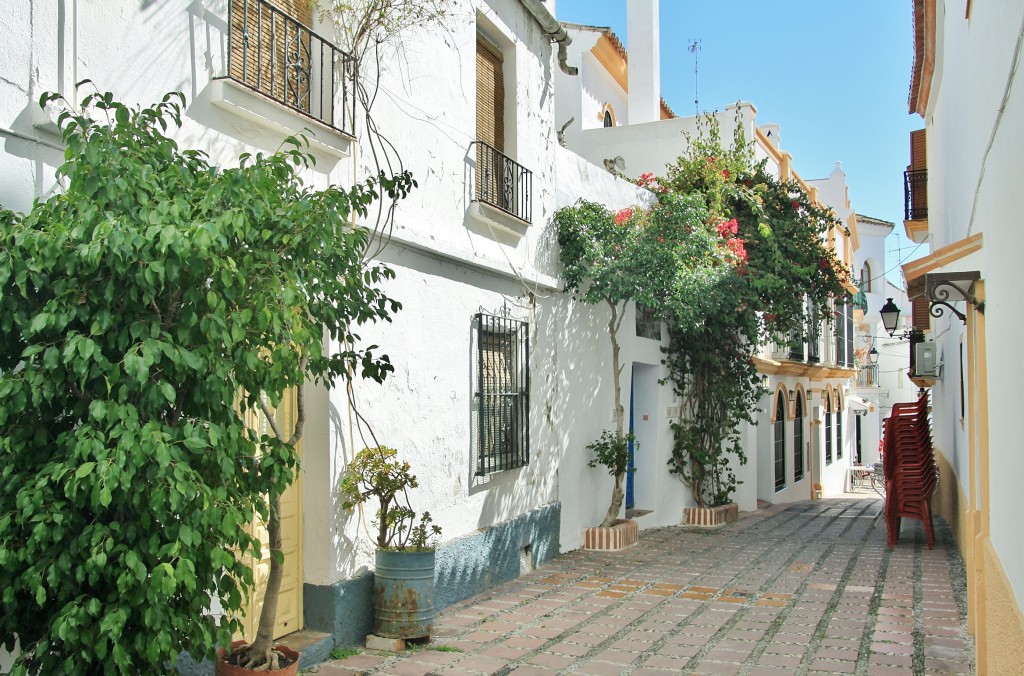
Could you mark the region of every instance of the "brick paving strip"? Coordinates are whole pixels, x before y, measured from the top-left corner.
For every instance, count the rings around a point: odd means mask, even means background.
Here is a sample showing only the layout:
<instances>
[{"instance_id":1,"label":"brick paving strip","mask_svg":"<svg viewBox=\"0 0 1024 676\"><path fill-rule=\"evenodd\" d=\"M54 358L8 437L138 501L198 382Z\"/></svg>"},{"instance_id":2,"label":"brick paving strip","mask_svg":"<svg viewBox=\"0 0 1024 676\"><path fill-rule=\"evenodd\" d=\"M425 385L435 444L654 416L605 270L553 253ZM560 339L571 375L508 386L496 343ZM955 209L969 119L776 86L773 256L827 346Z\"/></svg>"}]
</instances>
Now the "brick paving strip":
<instances>
[{"instance_id":1,"label":"brick paving strip","mask_svg":"<svg viewBox=\"0 0 1024 676\"><path fill-rule=\"evenodd\" d=\"M893 674L973 674L973 647L966 638L963 566L946 524L937 522L938 541L934 551L923 547L923 530L916 521L905 522L900 543L892 550L886 549L880 499L846 498L775 506L742 515L740 520L713 532L680 527L644 530L638 546L616 554L576 551L561 556L543 568L449 608L438 615L432 645L396 654L366 652L313 669L322 676L460 674L516 675L589 674L768 676L850 673L865 676ZM439 645L458 652L434 651Z\"/></svg>"}]
</instances>

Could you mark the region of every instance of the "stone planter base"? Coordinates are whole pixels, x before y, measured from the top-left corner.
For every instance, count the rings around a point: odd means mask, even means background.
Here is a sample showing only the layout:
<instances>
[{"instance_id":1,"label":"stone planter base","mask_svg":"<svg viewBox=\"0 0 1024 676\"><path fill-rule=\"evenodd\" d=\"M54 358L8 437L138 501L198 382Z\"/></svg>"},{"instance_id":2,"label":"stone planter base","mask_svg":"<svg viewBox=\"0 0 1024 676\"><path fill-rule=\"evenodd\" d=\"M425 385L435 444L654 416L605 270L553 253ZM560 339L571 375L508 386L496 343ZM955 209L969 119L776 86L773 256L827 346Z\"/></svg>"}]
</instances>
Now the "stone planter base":
<instances>
[{"instance_id":1,"label":"stone planter base","mask_svg":"<svg viewBox=\"0 0 1024 676\"><path fill-rule=\"evenodd\" d=\"M735 503L730 503L720 506L707 508L695 507L688 507L684 509L684 524L688 525L706 527L718 527L724 525L737 519L739 514L738 505Z\"/></svg>"},{"instance_id":2,"label":"stone planter base","mask_svg":"<svg viewBox=\"0 0 1024 676\"><path fill-rule=\"evenodd\" d=\"M584 549L590 550L615 551L623 549L638 543L638 527L636 522L631 520L617 520L612 527L599 527L586 528L584 532Z\"/></svg>"}]
</instances>

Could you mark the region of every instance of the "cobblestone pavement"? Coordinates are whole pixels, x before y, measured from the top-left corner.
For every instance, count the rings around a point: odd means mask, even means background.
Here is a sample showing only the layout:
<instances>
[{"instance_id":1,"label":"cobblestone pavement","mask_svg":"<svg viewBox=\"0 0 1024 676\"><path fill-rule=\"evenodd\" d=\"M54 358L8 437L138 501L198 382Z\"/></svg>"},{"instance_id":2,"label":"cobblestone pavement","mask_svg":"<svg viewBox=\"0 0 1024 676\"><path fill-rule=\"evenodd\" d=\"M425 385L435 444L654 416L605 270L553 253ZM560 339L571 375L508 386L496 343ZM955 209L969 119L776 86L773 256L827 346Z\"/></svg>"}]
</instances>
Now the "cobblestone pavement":
<instances>
[{"instance_id":1,"label":"cobblestone pavement","mask_svg":"<svg viewBox=\"0 0 1024 676\"><path fill-rule=\"evenodd\" d=\"M533 572L447 609L437 616L432 643L399 654L366 652L324 664L313 670L322 676L350 676L356 674L514 674L518 676L564 674L631 674L638 676L677 674L766 676L830 674L973 674L973 647L965 632L964 568L947 526L937 520L938 543L929 551L919 522L905 520L899 545L888 551L881 501L872 494L767 507L713 532L677 527L641 531L640 544L620 553L571 552Z\"/></svg>"}]
</instances>

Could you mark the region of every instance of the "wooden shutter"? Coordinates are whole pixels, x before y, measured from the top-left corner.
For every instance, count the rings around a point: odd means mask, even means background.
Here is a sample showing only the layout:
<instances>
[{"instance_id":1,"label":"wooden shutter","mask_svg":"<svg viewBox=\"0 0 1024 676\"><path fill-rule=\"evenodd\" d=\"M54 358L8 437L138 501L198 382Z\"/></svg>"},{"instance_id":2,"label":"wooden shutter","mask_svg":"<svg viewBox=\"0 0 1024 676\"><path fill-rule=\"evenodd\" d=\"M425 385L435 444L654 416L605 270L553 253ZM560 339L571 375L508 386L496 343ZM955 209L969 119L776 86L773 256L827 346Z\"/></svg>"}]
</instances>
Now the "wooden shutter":
<instances>
[{"instance_id":1,"label":"wooden shutter","mask_svg":"<svg viewBox=\"0 0 1024 676\"><path fill-rule=\"evenodd\" d=\"M914 171L927 169L926 142L926 129L912 131L910 135L911 143L911 157L910 170Z\"/></svg>"},{"instance_id":2,"label":"wooden shutter","mask_svg":"<svg viewBox=\"0 0 1024 676\"><path fill-rule=\"evenodd\" d=\"M485 142L504 153L504 128L503 124L505 95L504 88L502 58L499 52L478 38L477 45L477 98L476 103L477 139Z\"/></svg>"},{"instance_id":3,"label":"wooden shutter","mask_svg":"<svg viewBox=\"0 0 1024 676\"><path fill-rule=\"evenodd\" d=\"M922 331L930 330L930 319L929 302L925 296L920 296L912 300L912 312L913 316L912 325L914 329Z\"/></svg>"},{"instance_id":4,"label":"wooden shutter","mask_svg":"<svg viewBox=\"0 0 1024 676\"><path fill-rule=\"evenodd\" d=\"M295 70L288 71L285 66L290 60L289 44L293 53L295 42L301 43L299 52L308 52L310 47L309 27L312 23L312 0L273 0L263 3L253 0L230 0L231 53L230 58L230 76L270 96L304 109L308 107L309 87L307 72L305 84L297 85L286 76L294 76Z\"/></svg>"}]
</instances>

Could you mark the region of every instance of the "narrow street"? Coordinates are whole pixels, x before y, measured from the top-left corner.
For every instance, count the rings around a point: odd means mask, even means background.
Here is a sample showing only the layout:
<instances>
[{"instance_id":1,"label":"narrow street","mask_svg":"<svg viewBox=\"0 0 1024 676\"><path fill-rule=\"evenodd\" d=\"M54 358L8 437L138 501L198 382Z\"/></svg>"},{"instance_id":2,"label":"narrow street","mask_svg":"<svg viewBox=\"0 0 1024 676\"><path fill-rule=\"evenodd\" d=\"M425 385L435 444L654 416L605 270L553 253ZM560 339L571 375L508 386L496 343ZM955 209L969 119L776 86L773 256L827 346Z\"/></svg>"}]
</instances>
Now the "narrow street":
<instances>
[{"instance_id":1,"label":"narrow street","mask_svg":"<svg viewBox=\"0 0 1024 676\"><path fill-rule=\"evenodd\" d=\"M963 565L946 523L936 520L938 543L929 551L919 521L904 521L901 541L888 551L881 500L871 493L764 508L718 530L704 531L679 527L642 531L639 545L617 554L574 551L530 574L445 610L437 619L432 644L397 654L364 652L313 669L322 676L366 674L628 674L641 675L688 674L761 676L799 674L853 674L883 676L890 674L973 674L973 648L967 639Z\"/></svg>"}]
</instances>

